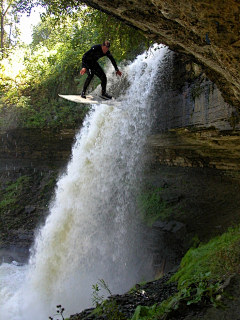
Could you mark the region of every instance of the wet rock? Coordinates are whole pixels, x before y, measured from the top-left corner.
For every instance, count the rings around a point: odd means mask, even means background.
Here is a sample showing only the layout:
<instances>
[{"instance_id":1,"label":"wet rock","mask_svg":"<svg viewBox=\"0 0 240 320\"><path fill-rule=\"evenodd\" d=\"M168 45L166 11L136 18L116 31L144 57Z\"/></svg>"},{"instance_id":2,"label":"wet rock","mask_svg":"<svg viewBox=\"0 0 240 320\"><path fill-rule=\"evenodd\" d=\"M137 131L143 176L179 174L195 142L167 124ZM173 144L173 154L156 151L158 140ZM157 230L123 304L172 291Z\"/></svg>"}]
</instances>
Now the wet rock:
<instances>
[{"instance_id":1,"label":"wet rock","mask_svg":"<svg viewBox=\"0 0 240 320\"><path fill-rule=\"evenodd\" d=\"M27 215L33 213L36 209L36 207L30 205L25 207L25 212Z\"/></svg>"},{"instance_id":2,"label":"wet rock","mask_svg":"<svg viewBox=\"0 0 240 320\"><path fill-rule=\"evenodd\" d=\"M156 221L153 223L153 227L158 228L162 229L161 230L170 232L175 233L181 229L182 228L186 227L187 226L183 223L176 221L173 220L169 221L164 221L166 222L160 221Z\"/></svg>"},{"instance_id":3,"label":"wet rock","mask_svg":"<svg viewBox=\"0 0 240 320\"><path fill-rule=\"evenodd\" d=\"M135 289L122 295L113 295L107 298L110 301L115 301L118 309L127 319L131 318L134 313L136 308L138 305L145 306L151 306L157 303L161 303L162 301L167 299L174 294L177 290L177 283L174 282L168 283L168 281L173 275L177 270L177 268L162 277L161 279L149 282L143 285L136 284ZM89 320L96 319L101 320L105 319L104 316L93 315L94 308L85 310L78 314L70 316L70 320L77 320L84 319Z\"/></svg>"}]
</instances>

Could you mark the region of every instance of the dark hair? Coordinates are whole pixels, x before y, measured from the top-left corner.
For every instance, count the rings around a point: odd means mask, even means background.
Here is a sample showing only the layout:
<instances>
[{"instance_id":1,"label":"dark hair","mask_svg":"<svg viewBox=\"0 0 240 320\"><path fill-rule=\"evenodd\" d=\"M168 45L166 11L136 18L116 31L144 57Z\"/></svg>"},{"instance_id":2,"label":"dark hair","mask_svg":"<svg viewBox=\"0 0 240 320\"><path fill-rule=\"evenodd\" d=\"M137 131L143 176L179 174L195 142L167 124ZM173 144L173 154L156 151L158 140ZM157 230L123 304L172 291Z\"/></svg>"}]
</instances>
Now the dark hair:
<instances>
[{"instance_id":1,"label":"dark hair","mask_svg":"<svg viewBox=\"0 0 240 320\"><path fill-rule=\"evenodd\" d=\"M109 48L110 46L110 41L104 41L103 44L103 46L105 46Z\"/></svg>"}]
</instances>

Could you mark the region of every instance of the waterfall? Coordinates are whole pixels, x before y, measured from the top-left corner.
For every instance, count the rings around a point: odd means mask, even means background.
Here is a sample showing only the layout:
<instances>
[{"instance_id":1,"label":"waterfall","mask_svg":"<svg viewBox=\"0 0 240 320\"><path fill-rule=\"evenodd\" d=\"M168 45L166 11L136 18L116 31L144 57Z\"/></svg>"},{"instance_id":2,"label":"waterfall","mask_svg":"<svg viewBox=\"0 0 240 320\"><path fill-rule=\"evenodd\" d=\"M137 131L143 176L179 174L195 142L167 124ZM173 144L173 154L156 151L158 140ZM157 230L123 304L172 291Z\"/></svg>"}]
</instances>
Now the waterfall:
<instances>
[{"instance_id":1,"label":"waterfall","mask_svg":"<svg viewBox=\"0 0 240 320\"><path fill-rule=\"evenodd\" d=\"M144 146L152 125L151 96L155 80L161 70L161 62L167 53L167 48L155 46L147 52L137 57L135 61L122 69L123 73L127 76L128 87L120 97L122 102L120 106L102 104L93 106L85 120L82 128L76 137L76 142L72 149L72 155L65 174L59 178L54 199L44 226L38 231L28 264L23 266L16 263L9 264L3 263L0 268L1 275L0 294L0 318L11 320L43 320L54 314L56 305L61 304L66 310L65 317L91 306L92 285L96 284L99 278L107 283L112 293L122 293L130 289L137 281L152 279L151 257L148 248L148 239L138 214L137 203L142 178L145 167L146 154ZM111 80L111 86L116 85L116 80Z\"/></svg>"}]
</instances>

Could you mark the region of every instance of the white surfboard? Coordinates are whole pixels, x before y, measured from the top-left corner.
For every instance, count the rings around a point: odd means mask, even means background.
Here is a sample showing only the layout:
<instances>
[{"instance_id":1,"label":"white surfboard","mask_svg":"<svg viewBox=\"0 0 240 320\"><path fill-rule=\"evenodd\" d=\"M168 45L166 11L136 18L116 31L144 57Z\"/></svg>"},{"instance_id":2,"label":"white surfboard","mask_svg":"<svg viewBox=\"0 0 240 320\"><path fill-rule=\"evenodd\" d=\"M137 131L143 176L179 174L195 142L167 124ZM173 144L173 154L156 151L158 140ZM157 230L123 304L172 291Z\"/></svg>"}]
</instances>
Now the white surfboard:
<instances>
[{"instance_id":1,"label":"white surfboard","mask_svg":"<svg viewBox=\"0 0 240 320\"><path fill-rule=\"evenodd\" d=\"M77 103L88 104L106 104L119 105L121 102L114 99L112 99L106 100L102 98L97 96L88 95L87 94L86 99L81 97L80 95L63 95L59 94L59 96L67 100L72 101Z\"/></svg>"}]
</instances>

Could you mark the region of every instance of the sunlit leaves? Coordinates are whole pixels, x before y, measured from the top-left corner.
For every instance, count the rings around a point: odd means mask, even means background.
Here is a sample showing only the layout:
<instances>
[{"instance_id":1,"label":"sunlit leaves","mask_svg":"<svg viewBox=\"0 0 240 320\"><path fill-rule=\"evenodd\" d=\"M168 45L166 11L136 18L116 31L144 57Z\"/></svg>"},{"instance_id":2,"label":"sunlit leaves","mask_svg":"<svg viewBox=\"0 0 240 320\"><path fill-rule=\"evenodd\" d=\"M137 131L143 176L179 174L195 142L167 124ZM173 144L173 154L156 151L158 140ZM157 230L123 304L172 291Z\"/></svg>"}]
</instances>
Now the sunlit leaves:
<instances>
[{"instance_id":1,"label":"sunlit leaves","mask_svg":"<svg viewBox=\"0 0 240 320\"><path fill-rule=\"evenodd\" d=\"M27 54L26 50L19 48L17 54L14 52L10 53L8 57L0 61L0 88L2 95L1 100L8 100L11 96L15 96L18 98L21 86L21 90L26 86L29 76L26 71L26 67L24 63L25 58Z\"/></svg>"},{"instance_id":2,"label":"sunlit leaves","mask_svg":"<svg viewBox=\"0 0 240 320\"><path fill-rule=\"evenodd\" d=\"M75 117L79 115L80 109L82 118L84 108L79 109L74 105L58 99L58 94L80 94L85 78L78 75L81 68L83 54L94 44L101 43L107 39L111 41L111 51L118 63L124 59L131 59L147 47L146 39L135 30L128 27L115 19L93 9L80 5L69 9L71 15L67 14L68 10L57 16L45 14L44 18L33 30L33 43L29 46L20 44L15 51L10 49L8 59L2 59L0 75L0 92L1 96L0 107L13 110L18 114L18 118L27 126L62 125L73 124L77 121ZM109 59L103 58L100 62L103 66ZM91 85L93 89L97 82L93 81ZM58 6L58 1L50 3Z\"/></svg>"},{"instance_id":3,"label":"sunlit leaves","mask_svg":"<svg viewBox=\"0 0 240 320\"><path fill-rule=\"evenodd\" d=\"M20 14L24 12L30 12L32 8L37 2L34 0L27 1L25 0L0 0L0 5L1 35L1 54L0 58L4 56L4 52L6 47L11 47L12 44L16 44L20 33L18 26L20 19Z\"/></svg>"}]
</instances>

